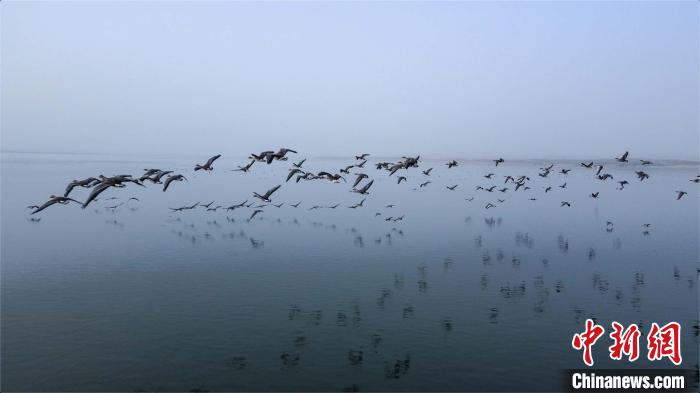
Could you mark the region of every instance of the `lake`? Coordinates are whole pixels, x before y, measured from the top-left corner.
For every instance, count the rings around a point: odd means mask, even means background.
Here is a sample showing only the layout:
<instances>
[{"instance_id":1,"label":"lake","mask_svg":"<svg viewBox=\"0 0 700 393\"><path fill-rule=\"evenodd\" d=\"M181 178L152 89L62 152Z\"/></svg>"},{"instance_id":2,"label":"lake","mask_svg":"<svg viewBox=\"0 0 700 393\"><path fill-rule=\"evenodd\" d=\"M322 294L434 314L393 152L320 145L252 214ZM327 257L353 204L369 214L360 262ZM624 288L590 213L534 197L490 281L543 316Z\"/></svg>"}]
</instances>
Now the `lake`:
<instances>
[{"instance_id":1,"label":"lake","mask_svg":"<svg viewBox=\"0 0 700 393\"><path fill-rule=\"evenodd\" d=\"M698 361L698 263L699 259L698 185L689 181L700 173L697 162L660 161L648 166L601 161L614 180L600 181L576 160L510 160L496 167L492 161L464 160L449 170L443 160L421 159L420 166L389 175L372 164L399 158L370 158L362 171L375 181L368 196L349 192L355 176L337 184L324 180L284 182L290 166L306 154L290 154L289 162L255 163L249 173L231 172L248 159L224 155L209 173L192 169L208 157L25 153L2 153L2 391L557 391L562 387L562 369L583 368L582 354L571 347L572 334L583 332L586 318L594 318L607 332L594 348L595 368L672 368L670 360L647 361L645 339L652 323L680 322L682 329L683 368L696 369ZM75 204L53 206L33 216L26 206L45 202L50 194L61 195L68 182L90 176L143 173L143 168L163 168L184 174L189 181L173 182L167 192L152 183L109 189L85 209ZM642 358L634 363L611 360L608 355L610 322L640 325ZM250 222L246 221L256 207L209 211L202 207L176 212L169 209L196 203L229 206L248 200L281 183L271 202ZM308 158L302 169L334 172L357 161L353 158ZM528 175L530 190L513 192L513 183L503 184L505 175ZM91 190L77 187L70 195L82 202ZM552 174L542 179L539 168L554 163ZM640 183L633 172L644 169L651 177ZM475 189L497 185L493 193ZM676 201L676 189L689 193ZM630 181L621 191L616 180ZM366 198L362 207L347 208ZM435 167L428 177L420 171ZM397 185L397 175L408 179Z\"/></svg>"}]
</instances>

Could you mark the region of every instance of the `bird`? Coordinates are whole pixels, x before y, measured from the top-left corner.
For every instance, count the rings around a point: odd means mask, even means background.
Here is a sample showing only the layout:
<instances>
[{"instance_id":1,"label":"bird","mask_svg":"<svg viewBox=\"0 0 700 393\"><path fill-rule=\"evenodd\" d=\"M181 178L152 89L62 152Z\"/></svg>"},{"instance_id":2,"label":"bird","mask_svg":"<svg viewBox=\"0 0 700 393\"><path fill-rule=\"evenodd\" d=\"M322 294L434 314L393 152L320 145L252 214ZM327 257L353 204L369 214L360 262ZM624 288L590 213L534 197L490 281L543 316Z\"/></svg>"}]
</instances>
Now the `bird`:
<instances>
[{"instance_id":1,"label":"bird","mask_svg":"<svg viewBox=\"0 0 700 393\"><path fill-rule=\"evenodd\" d=\"M497 165L504 162L504 158L499 158L495 160L492 160L495 162L495 166L499 166Z\"/></svg>"},{"instance_id":2,"label":"bird","mask_svg":"<svg viewBox=\"0 0 700 393\"><path fill-rule=\"evenodd\" d=\"M229 211L234 210L238 208L243 208L241 207L245 206L248 201L249 200L246 200L238 204L232 205L228 207L226 207L226 211Z\"/></svg>"},{"instance_id":3,"label":"bird","mask_svg":"<svg viewBox=\"0 0 700 393\"><path fill-rule=\"evenodd\" d=\"M593 168L591 167L595 164L592 162L588 163L588 164L581 162L580 165L587 168Z\"/></svg>"},{"instance_id":4,"label":"bird","mask_svg":"<svg viewBox=\"0 0 700 393\"><path fill-rule=\"evenodd\" d=\"M333 209L337 208L340 204L338 203L336 204L331 206L327 206L327 208L332 209Z\"/></svg>"},{"instance_id":5,"label":"bird","mask_svg":"<svg viewBox=\"0 0 700 393\"><path fill-rule=\"evenodd\" d=\"M496 200L500 203L504 203L505 201L505 199L498 199Z\"/></svg>"},{"instance_id":6,"label":"bird","mask_svg":"<svg viewBox=\"0 0 700 393\"><path fill-rule=\"evenodd\" d=\"M421 172L425 175L428 176L429 176L431 171L434 169L432 167L428 169Z\"/></svg>"},{"instance_id":7,"label":"bird","mask_svg":"<svg viewBox=\"0 0 700 393\"><path fill-rule=\"evenodd\" d=\"M565 175L569 173L570 171L570 169L563 169L563 167L560 171L560 173Z\"/></svg>"},{"instance_id":8,"label":"bird","mask_svg":"<svg viewBox=\"0 0 700 393\"><path fill-rule=\"evenodd\" d=\"M238 166L238 169L233 170L235 171L237 171L248 172L251 168L252 166L255 162L255 160L251 160L247 165L243 166Z\"/></svg>"},{"instance_id":9,"label":"bird","mask_svg":"<svg viewBox=\"0 0 700 393\"><path fill-rule=\"evenodd\" d=\"M679 195L677 195L677 200L680 200L683 196L687 194L687 192L683 191L677 191L675 192Z\"/></svg>"},{"instance_id":10,"label":"bird","mask_svg":"<svg viewBox=\"0 0 700 393\"><path fill-rule=\"evenodd\" d=\"M357 173L356 175L357 177L352 187L355 188L364 178L368 178L368 175L363 173Z\"/></svg>"},{"instance_id":11,"label":"bird","mask_svg":"<svg viewBox=\"0 0 700 393\"><path fill-rule=\"evenodd\" d=\"M297 168L302 168L302 166L306 160L306 158L303 159L297 163L293 163L292 165Z\"/></svg>"},{"instance_id":12,"label":"bird","mask_svg":"<svg viewBox=\"0 0 700 393\"><path fill-rule=\"evenodd\" d=\"M268 159L267 157L273 154L275 152L267 150L269 151L264 151L258 154L257 155L252 153L249 157L250 158L256 161L266 162Z\"/></svg>"},{"instance_id":13,"label":"bird","mask_svg":"<svg viewBox=\"0 0 700 393\"><path fill-rule=\"evenodd\" d=\"M173 173L173 171L169 171L155 170L157 171L148 176L145 174L138 180L143 181L148 180L155 184L161 184L161 179L166 175Z\"/></svg>"},{"instance_id":14,"label":"bird","mask_svg":"<svg viewBox=\"0 0 700 393\"><path fill-rule=\"evenodd\" d=\"M470 202L474 200L474 197L470 197L472 198L465 198L465 200Z\"/></svg>"},{"instance_id":15,"label":"bird","mask_svg":"<svg viewBox=\"0 0 700 393\"><path fill-rule=\"evenodd\" d=\"M456 184L452 186L446 186L446 188L452 191L454 191L458 185Z\"/></svg>"},{"instance_id":16,"label":"bird","mask_svg":"<svg viewBox=\"0 0 700 393\"><path fill-rule=\"evenodd\" d=\"M498 189L499 192L504 193L510 188L507 187L503 187L505 188Z\"/></svg>"},{"instance_id":17,"label":"bird","mask_svg":"<svg viewBox=\"0 0 700 393\"><path fill-rule=\"evenodd\" d=\"M431 183L431 181L427 181L425 182L420 184L419 187L421 187L421 188L426 186Z\"/></svg>"},{"instance_id":18,"label":"bird","mask_svg":"<svg viewBox=\"0 0 700 393\"><path fill-rule=\"evenodd\" d=\"M277 152L272 155L273 158L278 160L282 160L286 158L287 157L285 157L287 153L292 153L297 154L298 152L292 149L286 148L280 148ZM271 160L268 155L268 165L271 161Z\"/></svg>"},{"instance_id":19,"label":"bird","mask_svg":"<svg viewBox=\"0 0 700 393\"><path fill-rule=\"evenodd\" d=\"M402 182L400 181L405 181L407 180L406 177L402 176L399 176L398 179L397 184L399 184Z\"/></svg>"},{"instance_id":20,"label":"bird","mask_svg":"<svg viewBox=\"0 0 700 393\"><path fill-rule=\"evenodd\" d=\"M187 181L187 179L181 174L176 174L178 175L167 176L169 177L165 180L163 188L163 192L165 192L173 181Z\"/></svg>"},{"instance_id":21,"label":"bird","mask_svg":"<svg viewBox=\"0 0 700 393\"><path fill-rule=\"evenodd\" d=\"M640 159L641 165L652 165L653 163L652 161L646 160L641 159L641 161Z\"/></svg>"},{"instance_id":22,"label":"bird","mask_svg":"<svg viewBox=\"0 0 700 393\"><path fill-rule=\"evenodd\" d=\"M120 188L125 187L124 182L132 182L141 186L144 186L140 181L136 179L132 179L129 175L120 175L111 177L107 177L100 175L100 181L93 188L91 192L85 202L83 202L82 207L84 209L93 201L97 198L97 196L106 190L111 187L116 187Z\"/></svg>"},{"instance_id":23,"label":"bird","mask_svg":"<svg viewBox=\"0 0 700 393\"><path fill-rule=\"evenodd\" d=\"M485 191L489 192L493 192L493 191L496 187L497 186L492 186L488 188L485 188Z\"/></svg>"},{"instance_id":24,"label":"bird","mask_svg":"<svg viewBox=\"0 0 700 393\"><path fill-rule=\"evenodd\" d=\"M445 164L446 165L448 166L448 170L449 169L453 167L458 166L458 165L457 161L453 160Z\"/></svg>"},{"instance_id":25,"label":"bird","mask_svg":"<svg viewBox=\"0 0 700 393\"><path fill-rule=\"evenodd\" d=\"M396 206L393 204L389 204L384 207L388 208L392 208Z\"/></svg>"},{"instance_id":26,"label":"bird","mask_svg":"<svg viewBox=\"0 0 700 393\"><path fill-rule=\"evenodd\" d=\"M637 175L639 180L642 181L649 178L649 175L643 171L635 171L636 175Z\"/></svg>"},{"instance_id":27,"label":"bird","mask_svg":"<svg viewBox=\"0 0 700 393\"><path fill-rule=\"evenodd\" d=\"M269 190L264 194L263 195L259 194L256 192L253 193L254 196L264 202L271 202L270 196L281 187L281 185L277 185Z\"/></svg>"},{"instance_id":28,"label":"bird","mask_svg":"<svg viewBox=\"0 0 700 393\"><path fill-rule=\"evenodd\" d=\"M367 160L363 160L361 163L357 164L354 165L359 168L363 168L364 166L367 162Z\"/></svg>"},{"instance_id":29,"label":"bird","mask_svg":"<svg viewBox=\"0 0 700 393\"><path fill-rule=\"evenodd\" d=\"M70 202L75 202L81 204L80 202L72 198L52 195L49 198L49 200L40 206L34 205L27 207L35 209L31 214L32 215L36 214L53 205L56 204L66 205Z\"/></svg>"},{"instance_id":30,"label":"bird","mask_svg":"<svg viewBox=\"0 0 700 393\"><path fill-rule=\"evenodd\" d=\"M295 208L298 208L299 204L300 206L301 201L300 201L295 204L291 204L289 205Z\"/></svg>"},{"instance_id":31,"label":"bird","mask_svg":"<svg viewBox=\"0 0 700 393\"><path fill-rule=\"evenodd\" d=\"M566 181L565 183L562 183L564 184L557 186L560 188L565 189L567 185Z\"/></svg>"},{"instance_id":32,"label":"bird","mask_svg":"<svg viewBox=\"0 0 700 393\"><path fill-rule=\"evenodd\" d=\"M360 202L354 205L350 206L349 207L349 208L353 208L354 209L360 207L362 207L365 200L365 198L363 198Z\"/></svg>"},{"instance_id":33,"label":"bird","mask_svg":"<svg viewBox=\"0 0 700 393\"><path fill-rule=\"evenodd\" d=\"M594 198L598 198L599 194L599 192L595 192L593 193L592 194L591 192L590 197Z\"/></svg>"},{"instance_id":34,"label":"bird","mask_svg":"<svg viewBox=\"0 0 700 393\"><path fill-rule=\"evenodd\" d=\"M611 174L607 173L602 175L597 176L598 179L604 181L608 179L614 179L614 178Z\"/></svg>"},{"instance_id":35,"label":"bird","mask_svg":"<svg viewBox=\"0 0 700 393\"><path fill-rule=\"evenodd\" d=\"M571 204L570 203L566 201L562 201L561 203L561 207L568 206L566 207L571 207Z\"/></svg>"},{"instance_id":36,"label":"bird","mask_svg":"<svg viewBox=\"0 0 700 393\"><path fill-rule=\"evenodd\" d=\"M347 166L345 168L341 169L340 170L341 173L350 174L349 170L354 167L354 165L351 165Z\"/></svg>"},{"instance_id":37,"label":"bird","mask_svg":"<svg viewBox=\"0 0 700 393\"><path fill-rule=\"evenodd\" d=\"M625 180L621 180L623 181L618 181L619 185L620 183L620 188L617 189L619 190L623 190L625 185L629 184L629 182Z\"/></svg>"},{"instance_id":38,"label":"bird","mask_svg":"<svg viewBox=\"0 0 700 393\"><path fill-rule=\"evenodd\" d=\"M486 203L488 204L485 207L485 209L488 209L496 207L496 206L490 203Z\"/></svg>"},{"instance_id":39,"label":"bird","mask_svg":"<svg viewBox=\"0 0 700 393\"><path fill-rule=\"evenodd\" d=\"M628 151L625 151L625 153L619 157L614 158L619 162L628 162L627 158L629 153Z\"/></svg>"},{"instance_id":40,"label":"bird","mask_svg":"<svg viewBox=\"0 0 700 393\"><path fill-rule=\"evenodd\" d=\"M550 192L552 188L551 186L547 186L545 189L545 193L549 192L549 190Z\"/></svg>"},{"instance_id":41,"label":"bird","mask_svg":"<svg viewBox=\"0 0 700 393\"><path fill-rule=\"evenodd\" d=\"M373 180L366 184L365 185L363 188L359 189L354 188L350 191L352 192L355 192L361 194L368 194L368 191L371 186L372 186L373 182Z\"/></svg>"},{"instance_id":42,"label":"bird","mask_svg":"<svg viewBox=\"0 0 700 393\"><path fill-rule=\"evenodd\" d=\"M88 178L81 180L74 180L70 183L67 186L64 193L63 197L68 197L68 196L73 189L74 187L78 186L86 188L93 186L95 182L99 182L99 179L92 177L88 177Z\"/></svg>"},{"instance_id":43,"label":"bird","mask_svg":"<svg viewBox=\"0 0 700 393\"><path fill-rule=\"evenodd\" d=\"M598 167L597 165L598 169L596 173L596 176L600 175L601 172L604 167L602 166L604 165L598 165Z\"/></svg>"},{"instance_id":44,"label":"bird","mask_svg":"<svg viewBox=\"0 0 700 393\"><path fill-rule=\"evenodd\" d=\"M322 171L317 174L318 179L319 178L323 178L324 177L328 180L335 183L339 183L340 178L341 179L345 182L345 178L344 178L339 174L333 174L323 171Z\"/></svg>"},{"instance_id":45,"label":"bird","mask_svg":"<svg viewBox=\"0 0 700 393\"><path fill-rule=\"evenodd\" d=\"M273 204L271 205L277 208L281 208L284 204L285 203L281 203L277 204Z\"/></svg>"},{"instance_id":46,"label":"bird","mask_svg":"<svg viewBox=\"0 0 700 393\"><path fill-rule=\"evenodd\" d=\"M202 170L210 171L213 170L213 166L211 165L215 162L214 161L221 157L221 153L216 155L208 159L207 162L203 165L197 164L194 169L195 171Z\"/></svg>"},{"instance_id":47,"label":"bird","mask_svg":"<svg viewBox=\"0 0 700 393\"><path fill-rule=\"evenodd\" d=\"M364 160L367 156L371 155L368 153L363 153L357 156L355 156L355 159L358 160Z\"/></svg>"},{"instance_id":48,"label":"bird","mask_svg":"<svg viewBox=\"0 0 700 393\"><path fill-rule=\"evenodd\" d=\"M249 222L258 214L263 212L263 210L259 209L255 209L257 210L254 210L250 217L249 217L247 221Z\"/></svg>"},{"instance_id":49,"label":"bird","mask_svg":"<svg viewBox=\"0 0 700 393\"><path fill-rule=\"evenodd\" d=\"M290 169L286 180L287 183L295 174L300 173L305 173L305 172L298 168L292 168L294 169Z\"/></svg>"},{"instance_id":50,"label":"bird","mask_svg":"<svg viewBox=\"0 0 700 393\"><path fill-rule=\"evenodd\" d=\"M200 203L201 202L198 202L194 204L189 206L184 206L177 208L170 208L170 210L175 211L191 210L197 207Z\"/></svg>"},{"instance_id":51,"label":"bird","mask_svg":"<svg viewBox=\"0 0 700 393\"><path fill-rule=\"evenodd\" d=\"M483 175L484 178L491 179L494 174L495 173L489 173L485 175ZM509 176L506 179L506 183L508 180L508 178L513 179L513 178Z\"/></svg>"}]
</instances>

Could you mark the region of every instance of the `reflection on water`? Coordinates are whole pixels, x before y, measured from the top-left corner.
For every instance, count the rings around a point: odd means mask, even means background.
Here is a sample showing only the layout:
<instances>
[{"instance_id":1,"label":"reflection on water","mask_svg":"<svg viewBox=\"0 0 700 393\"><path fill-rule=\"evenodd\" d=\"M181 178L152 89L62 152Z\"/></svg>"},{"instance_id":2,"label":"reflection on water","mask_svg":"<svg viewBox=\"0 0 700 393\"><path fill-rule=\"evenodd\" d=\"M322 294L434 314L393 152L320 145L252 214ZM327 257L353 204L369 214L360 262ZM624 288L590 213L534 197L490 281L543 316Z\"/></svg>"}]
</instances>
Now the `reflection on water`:
<instances>
[{"instance_id":1,"label":"reflection on water","mask_svg":"<svg viewBox=\"0 0 700 393\"><path fill-rule=\"evenodd\" d=\"M443 161L421 161L421 167L399 172L405 182L371 167L373 157L362 171L375 181L368 196L350 193L351 184L322 181L284 182L291 163L256 164L247 172L230 172L247 160L221 157L212 173L192 172L195 159L184 157L150 160L137 158L5 153L2 164L2 389L20 391L219 391L223 390L442 391L496 390L559 391L562 369L582 367L581 354L570 347L571 338L590 317L607 328L612 321L638 324L645 335L652 322L678 321L682 324L684 368L696 368L698 356L698 214L697 165L667 162L643 168L651 177L640 183L634 172L641 168L605 163L605 171L626 184L600 180L576 162L556 162L549 177L537 176L550 162L467 162L448 170ZM159 186L111 188L83 211L77 205L55 206L31 217L25 208L61 191L70 180L103 174L140 173L148 167L168 168L189 178L164 192ZM640 360L631 365L607 358L607 342L594 347L596 367L670 367L670 363ZM336 173L353 159L308 159L303 168ZM529 177L528 190L499 192L507 175ZM269 204L254 202L252 192L265 190L282 183ZM78 189L71 195L83 201L90 189ZM675 190L685 190L689 194L677 201Z\"/></svg>"}]
</instances>

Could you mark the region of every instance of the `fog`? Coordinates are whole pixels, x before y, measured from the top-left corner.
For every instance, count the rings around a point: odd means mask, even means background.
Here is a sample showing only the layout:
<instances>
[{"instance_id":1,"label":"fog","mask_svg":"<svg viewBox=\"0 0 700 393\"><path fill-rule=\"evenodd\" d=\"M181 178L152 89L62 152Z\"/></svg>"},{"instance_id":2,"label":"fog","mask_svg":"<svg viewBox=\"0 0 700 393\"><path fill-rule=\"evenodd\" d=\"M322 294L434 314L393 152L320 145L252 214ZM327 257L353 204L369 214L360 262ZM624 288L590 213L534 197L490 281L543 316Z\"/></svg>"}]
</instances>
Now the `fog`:
<instances>
[{"instance_id":1,"label":"fog","mask_svg":"<svg viewBox=\"0 0 700 393\"><path fill-rule=\"evenodd\" d=\"M285 146L316 156L348 155L365 151L377 155L421 154L425 156L465 158L517 158L612 157L630 149L631 157L698 159L698 45L698 2L625 2L527 3L431 2L407 3L98 2L34 3L2 2L2 102L1 107L2 151L92 152L142 154L242 154Z\"/></svg>"}]
</instances>

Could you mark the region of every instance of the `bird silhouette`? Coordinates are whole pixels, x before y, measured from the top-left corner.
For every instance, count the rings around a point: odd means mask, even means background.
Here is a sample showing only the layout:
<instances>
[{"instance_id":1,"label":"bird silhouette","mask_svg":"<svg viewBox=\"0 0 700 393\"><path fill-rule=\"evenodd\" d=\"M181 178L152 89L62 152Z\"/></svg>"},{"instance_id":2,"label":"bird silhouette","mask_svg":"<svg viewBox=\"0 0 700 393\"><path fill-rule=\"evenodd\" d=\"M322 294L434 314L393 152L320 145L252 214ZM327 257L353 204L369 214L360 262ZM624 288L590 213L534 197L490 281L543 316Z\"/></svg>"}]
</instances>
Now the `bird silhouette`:
<instances>
[{"instance_id":1,"label":"bird silhouette","mask_svg":"<svg viewBox=\"0 0 700 393\"><path fill-rule=\"evenodd\" d=\"M197 164L194 169L195 171L202 170L210 171L213 170L213 166L214 161L221 157L221 153L216 155L208 159L206 163L203 165Z\"/></svg>"}]
</instances>

